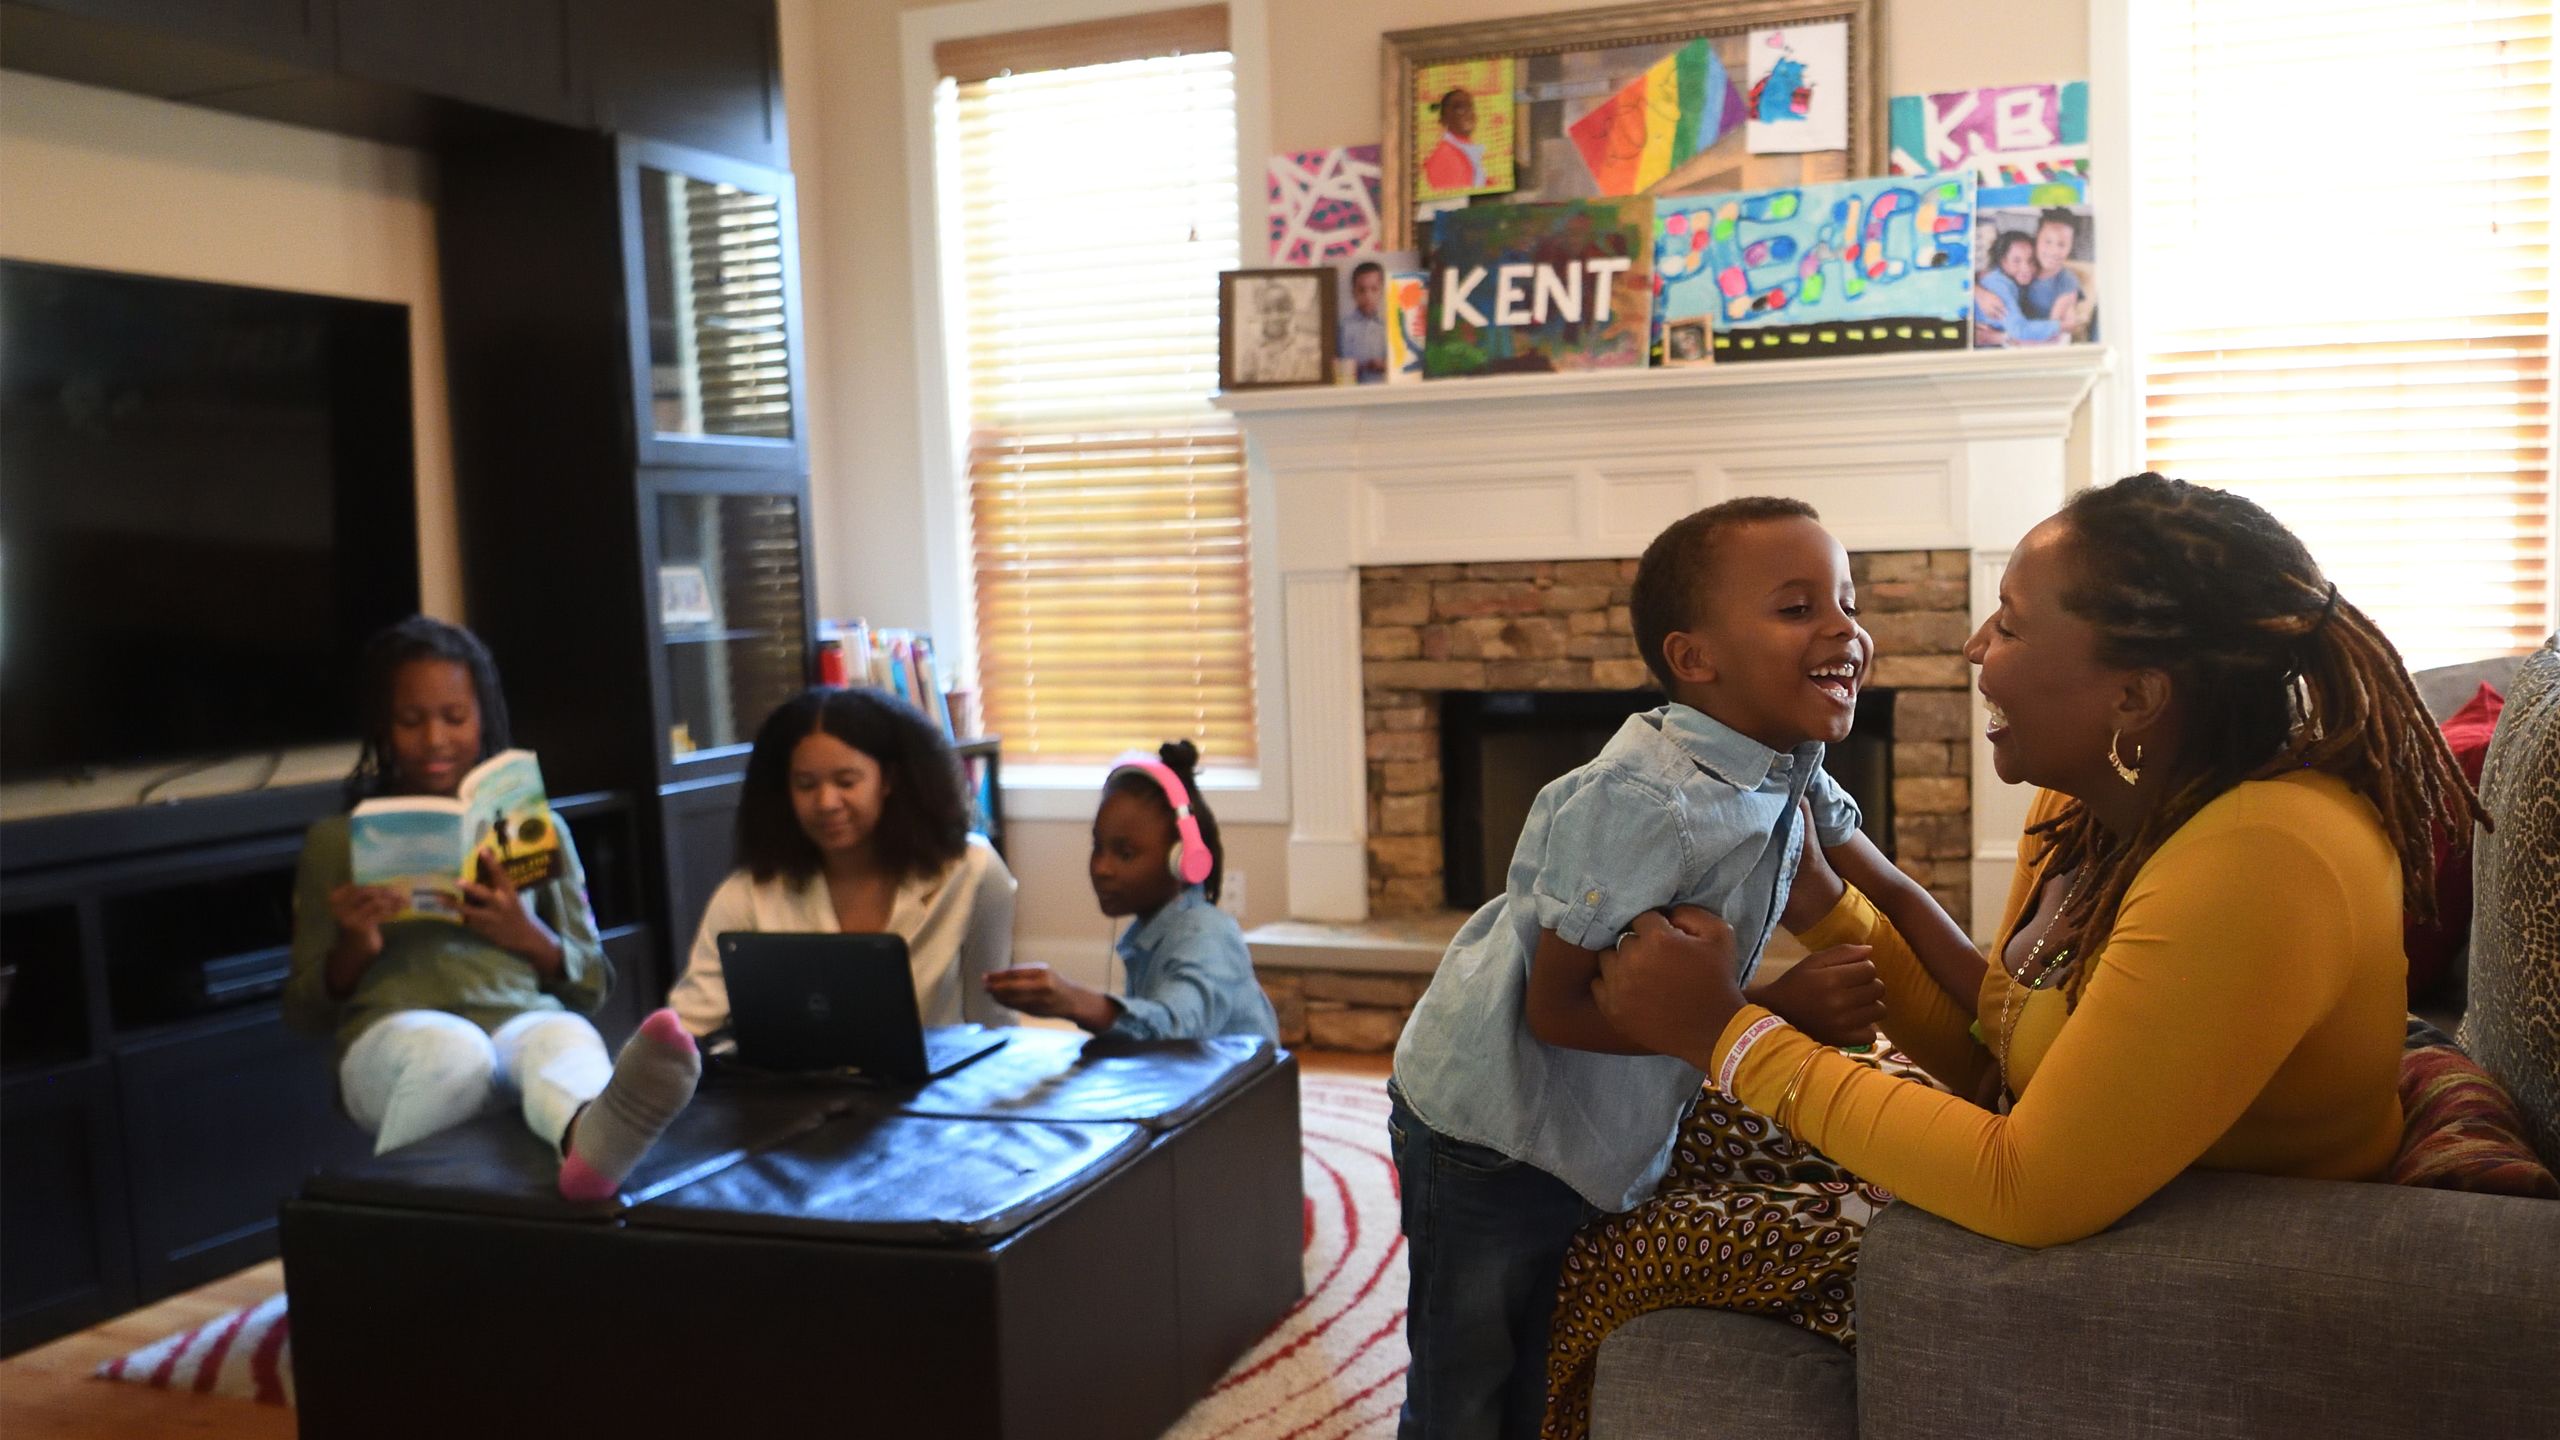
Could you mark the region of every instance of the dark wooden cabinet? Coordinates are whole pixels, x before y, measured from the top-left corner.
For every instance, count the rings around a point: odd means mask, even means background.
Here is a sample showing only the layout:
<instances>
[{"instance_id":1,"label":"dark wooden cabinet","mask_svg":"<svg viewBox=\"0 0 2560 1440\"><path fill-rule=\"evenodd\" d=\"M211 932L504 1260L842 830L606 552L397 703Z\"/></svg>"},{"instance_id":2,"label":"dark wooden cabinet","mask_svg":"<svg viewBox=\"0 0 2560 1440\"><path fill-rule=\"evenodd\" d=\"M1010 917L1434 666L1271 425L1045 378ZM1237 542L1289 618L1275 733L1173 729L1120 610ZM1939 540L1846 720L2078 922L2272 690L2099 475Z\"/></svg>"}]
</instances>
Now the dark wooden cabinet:
<instances>
[{"instance_id":1,"label":"dark wooden cabinet","mask_svg":"<svg viewBox=\"0 0 2560 1440\"><path fill-rule=\"evenodd\" d=\"M192 1288L274 1254L276 1210L313 1168L360 1157L371 1149L361 1131L338 1109L330 1044L288 1032L272 1004L120 1044L116 1057L119 1108L132 1199L135 1277L140 1294L157 1295Z\"/></svg>"},{"instance_id":2,"label":"dark wooden cabinet","mask_svg":"<svg viewBox=\"0 0 2560 1440\"><path fill-rule=\"evenodd\" d=\"M0 1266L0 1353L10 1353L111 1317L136 1303L124 1167L111 1066L102 1059L10 1075L0 1082Z\"/></svg>"},{"instance_id":3,"label":"dark wooden cabinet","mask_svg":"<svg viewBox=\"0 0 2560 1440\"><path fill-rule=\"evenodd\" d=\"M344 74L536 119L572 125L590 124L593 110L584 86L585 67L573 53L569 0L379 0L337 0L338 67Z\"/></svg>"},{"instance_id":4,"label":"dark wooden cabinet","mask_svg":"<svg viewBox=\"0 0 2560 1440\"><path fill-rule=\"evenodd\" d=\"M670 953L680 974L699 930L701 918L713 893L734 868L734 835L742 785L733 778L671 788L661 801L669 882Z\"/></svg>"},{"instance_id":5,"label":"dark wooden cabinet","mask_svg":"<svg viewBox=\"0 0 2560 1440\"><path fill-rule=\"evenodd\" d=\"M312 1168L361 1155L370 1143L339 1108L332 1039L288 1032L277 998L289 969L291 886L307 823L340 807L336 785L275 792L253 805L198 802L234 818L229 828L189 813L103 812L82 829L103 830L116 815L131 833L122 846L44 822L13 823L0 838L7 908L0 911L0 964L7 967L8 995L0 1013L0 1352L12 1352L274 1255L276 1207ZM616 985L596 1023L616 1043L663 999L668 978L656 913L656 843L631 795L560 795L553 804L577 845ZM34 865L43 848L28 841L51 842L68 863ZM149 849L150 836L192 836L176 847Z\"/></svg>"},{"instance_id":6,"label":"dark wooden cabinet","mask_svg":"<svg viewBox=\"0 0 2560 1440\"><path fill-rule=\"evenodd\" d=\"M0 60L13 68L395 143L435 147L480 141L521 120L661 140L771 167L788 164L778 33L773 0L0 0Z\"/></svg>"},{"instance_id":7,"label":"dark wooden cabinet","mask_svg":"<svg viewBox=\"0 0 2560 1440\"><path fill-rule=\"evenodd\" d=\"M658 139L777 167L788 164L776 16L770 0L575 0L580 48L592 90L597 124L606 131Z\"/></svg>"},{"instance_id":8,"label":"dark wooden cabinet","mask_svg":"<svg viewBox=\"0 0 2560 1440\"><path fill-rule=\"evenodd\" d=\"M26 8L103 21L227 47L272 60L303 67L324 68L331 62L338 0L33 0Z\"/></svg>"}]
</instances>

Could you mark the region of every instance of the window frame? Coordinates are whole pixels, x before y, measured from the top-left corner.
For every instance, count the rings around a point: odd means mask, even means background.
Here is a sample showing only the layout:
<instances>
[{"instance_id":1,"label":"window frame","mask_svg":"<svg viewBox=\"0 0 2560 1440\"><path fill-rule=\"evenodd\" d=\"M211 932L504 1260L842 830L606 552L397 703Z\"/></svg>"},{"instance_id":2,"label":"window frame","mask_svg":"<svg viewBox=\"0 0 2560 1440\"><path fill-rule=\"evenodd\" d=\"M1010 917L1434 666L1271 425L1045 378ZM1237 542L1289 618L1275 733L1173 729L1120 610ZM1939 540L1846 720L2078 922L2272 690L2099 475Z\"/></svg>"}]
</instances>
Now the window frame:
<instances>
[{"instance_id":1,"label":"window frame","mask_svg":"<svg viewBox=\"0 0 2560 1440\"><path fill-rule=\"evenodd\" d=\"M942 275L943 206L934 133L935 92L941 77L933 49L941 42L1177 9L1183 0L966 0L900 15L901 122L908 175L909 234L929 616L942 651L958 661L957 674L976 675L976 638L968 558L968 482L953 403L966 354L950 331ZM1212 755L1199 777L1206 798L1224 822L1281 823L1289 819L1288 732L1278 548L1270 520L1276 505L1267 473L1247 455L1246 486L1258 765L1249 770L1218 768ZM1254 264L1253 248L1267 232L1267 195L1262 172L1270 152L1267 0L1225 0L1235 75L1240 264ZM1001 781L1009 819L1089 820L1106 767L1007 763Z\"/></svg>"},{"instance_id":2,"label":"window frame","mask_svg":"<svg viewBox=\"0 0 2560 1440\"><path fill-rule=\"evenodd\" d=\"M2108 344L2114 349L2112 373L2091 399L2091 483L2111 480L2146 468L2145 419L2148 400L2141 371L2144 274L2137 264L2143 218L2132 199L2133 99L2145 79L2141 66L2141 0L2088 0L2091 169L2091 201L2101 223L2100 288L2128 298L2110 314ZM2546 538L2545 626L2560 627L2560 508ZM2560 335L2560 283L2552 286L2547 323ZM2560 237L2560 176L2554 176L2552 232ZM2555 66L2551 111L2560 125L2560 66ZM2560 384L2560 351L2554 351L2554 384Z\"/></svg>"}]
</instances>

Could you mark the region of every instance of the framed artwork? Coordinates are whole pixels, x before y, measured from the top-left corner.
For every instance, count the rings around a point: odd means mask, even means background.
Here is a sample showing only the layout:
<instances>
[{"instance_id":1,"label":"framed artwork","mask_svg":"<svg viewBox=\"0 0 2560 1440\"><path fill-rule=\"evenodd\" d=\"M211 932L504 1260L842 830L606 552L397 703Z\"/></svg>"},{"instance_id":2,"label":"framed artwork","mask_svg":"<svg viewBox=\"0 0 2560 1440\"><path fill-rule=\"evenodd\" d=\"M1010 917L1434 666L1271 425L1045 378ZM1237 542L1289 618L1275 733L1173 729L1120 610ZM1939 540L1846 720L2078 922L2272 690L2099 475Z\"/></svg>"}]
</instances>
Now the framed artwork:
<instances>
[{"instance_id":1,"label":"framed artwork","mask_svg":"<svg viewBox=\"0 0 2560 1440\"><path fill-rule=\"evenodd\" d=\"M1968 173L1878 178L1657 202L1658 341L1665 365L1767 360L1922 349L1963 349L1973 305L1975 181Z\"/></svg>"},{"instance_id":2,"label":"framed artwork","mask_svg":"<svg viewBox=\"0 0 2560 1440\"><path fill-rule=\"evenodd\" d=\"M1222 272L1219 278L1219 388L1231 391L1333 383L1337 272L1334 266L1285 269L1256 269Z\"/></svg>"},{"instance_id":3,"label":"framed artwork","mask_svg":"<svg viewBox=\"0 0 2560 1440\"><path fill-rule=\"evenodd\" d=\"M1429 287L1425 373L1431 379L1492 374L1644 367L1652 312L1654 200L1625 198L1472 208L1440 215L1435 221L1436 264Z\"/></svg>"},{"instance_id":4,"label":"framed artwork","mask_svg":"<svg viewBox=\"0 0 2560 1440\"><path fill-rule=\"evenodd\" d=\"M1418 269L1418 259L1412 252L1372 252L1347 256L1337 265L1335 353L1339 377L1360 384L1384 383L1389 377L1393 356L1392 336L1396 323L1391 307L1391 276Z\"/></svg>"},{"instance_id":5,"label":"framed artwork","mask_svg":"<svg viewBox=\"0 0 2560 1440\"><path fill-rule=\"evenodd\" d=\"M716 613L703 567L692 565L660 565L659 570L661 625L668 628L711 625L716 620Z\"/></svg>"},{"instance_id":6,"label":"framed artwork","mask_svg":"<svg viewBox=\"0 0 2560 1440\"><path fill-rule=\"evenodd\" d=\"M1655 0L1568 13L1395 31L1383 37L1380 249L1415 249L1429 242L1429 218L1455 207L1719 193L1833 182L1883 171L1886 152L1879 0ZM1439 151L1443 116L1458 73L1496 78L1508 64L1509 105L1469 90L1460 119L1473 121L1465 141L1483 149L1506 130L1511 152L1501 193L1453 192L1422 175L1424 158ZM1483 181L1497 185L1504 167L1488 156Z\"/></svg>"}]
</instances>

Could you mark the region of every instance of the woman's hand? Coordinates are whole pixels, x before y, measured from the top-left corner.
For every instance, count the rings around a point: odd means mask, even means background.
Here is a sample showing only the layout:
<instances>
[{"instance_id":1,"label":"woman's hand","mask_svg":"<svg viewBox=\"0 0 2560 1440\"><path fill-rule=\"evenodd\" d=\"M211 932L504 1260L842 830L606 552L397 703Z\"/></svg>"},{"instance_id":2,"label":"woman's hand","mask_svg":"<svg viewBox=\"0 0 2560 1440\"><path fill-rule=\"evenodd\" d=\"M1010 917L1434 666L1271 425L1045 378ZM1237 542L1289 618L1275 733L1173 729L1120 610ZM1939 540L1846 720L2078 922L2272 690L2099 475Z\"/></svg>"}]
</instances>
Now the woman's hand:
<instances>
[{"instance_id":1,"label":"woman's hand","mask_svg":"<svg viewBox=\"0 0 2560 1440\"><path fill-rule=\"evenodd\" d=\"M1119 1007L1108 995L1060 976L1047 965L1033 964L989 972L984 978L985 988L994 999L1009 1008L1034 1016L1066 1019L1095 1035L1109 1029L1119 1019Z\"/></svg>"},{"instance_id":2,"label":"woman's hand","mask_svg":"<svg viewBox=\"0 0 2560 1440\"><path fill-rule=\"evenodd\" d=\"M1818 952L1795 964L1776 979L1747 989L1746 998L1777 1013L1781 1018L1823 1044L1838 1047L1873 1045L1886 1012L1886 987L1870 959L1871 947L1845 944Z\"/></svg>"},{"instance_id":3,"label":"woman's hand","mask_svg":"<svg viewBox=\"0 0 2560 1440\"><path fill-rule=\"evenodd\" d=\"M1831 865L1817 841L1808 812L1801 815L1802 855L1788 898L1781 914L1781 925L1792 934L1800 934L1818 924L1838 903L1847 888L1845 882Z\"/></svg>"},{"instance_id":4,"label":"woman's hand","mask_svg":"<svg viewBox=\"0 0 2560 1440\"><path fill-rule=\"evenodd\" d=\"M1592 992L1600 1012L1622 1036L1656 1053L1675 1056L1702 1070L1710 1068L1713 1047L1726 1024L1746 1003L1735 976L1735 943L1730 927L1707 911L1680 906L1669 919L1652 911L1637 917L1616 947L1601 953Z\"/></svg>"},{"instance_id":5,"label":"woman's hand","mask_svg":"<svg viewBox=\"0 0 2560 1440\"><path fill-rule=\"evenodd\" d=\"M481 937L528 962L546 984L558 980L564 969L564 951L554 932L522 903L518 892L507 873L502 859L494 849L484 847L479 856L481 883L464 882L460 887L464 924Z\"/></svg>"}]
</instances>

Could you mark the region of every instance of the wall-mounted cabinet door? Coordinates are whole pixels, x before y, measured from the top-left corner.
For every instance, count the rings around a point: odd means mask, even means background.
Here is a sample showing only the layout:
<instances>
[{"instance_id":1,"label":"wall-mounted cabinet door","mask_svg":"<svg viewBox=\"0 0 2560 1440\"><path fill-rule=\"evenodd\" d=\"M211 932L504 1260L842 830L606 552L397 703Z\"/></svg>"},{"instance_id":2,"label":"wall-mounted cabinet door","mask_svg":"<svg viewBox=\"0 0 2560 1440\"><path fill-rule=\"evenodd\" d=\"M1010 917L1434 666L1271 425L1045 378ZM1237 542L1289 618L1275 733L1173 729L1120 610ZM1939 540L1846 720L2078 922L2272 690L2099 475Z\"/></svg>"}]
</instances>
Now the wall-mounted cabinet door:
<instances>
[{"instance_id":1,"label":"wall-mounted cabinet door","mask_svg":"<svg viewBox=\"0 0 2560 1440\"><path fill-rule=\"evenodd\" d=\"M331 0L38 0L33 8L90 19L123 23L197 40L314 70L326 70L332 60L334 8Z\"/></svg>"},{"instance_id":2,"label":"wall-mounted cabinet door","mask_svg":"<svg viewBox=\"0 0 2560 1440\"><path fill-rule=\"evenodd\" d=\"M790 175L679 147L624 140L622 149L626 276L631 309L637 452L644 465L734 467L799 472L806 470L794 190Z\"/></svg>"},{"instance_id":3,"label":"wall-mounted cabinet door","mask_svg":"<svg viewBox=\"0 0 2560 1440\"><path fill-rule=\"evenodd\" d=\"M679 490L663 478L645 482L643 525L656 592L654 678L660 701L663 773L669 782L742 769L764 717L809 684L810 616L806 502L802 492L710 488L717 480L696 474Z\"/></svg>"},{"instance_id":4,"label":"wall-mounted cabinet door","mask_svg":"<svg viewBox=\"0 0 2560 1440\"><path fill-rule=\"evenodd\" d=\"M288 1033L274 1007L263 1007L230 1018L125 1044L116 1057L128 1168L133 1187L135 1264L140 1291L146 1298L202 1284L274 1254L277 1208L314 1169L359 1158L370 1144L338 1108L329 1042Z\"/></svg>"},{"instance_id":5,"label":"wall-mounted cabinet door","mask_svg":"<svg viewBox=\"0 0 2560 1440\"><path fill-rule=\"evenodd\" d=\"M765 165L788 164L775 9L772 0L576 0L580 47L594 98L597 124L610 132L693 146Z\"/></svg>"},{"instance_id":6,"label":"wall-mounted cabinet door","mask_svg":"<svg viewBox=\"0 0 2560 1440\"><path fill-rule=\"evenodd\" d=\"M592 116L579 67L572 62L568 0L337 0L340 69L348 75L562 124L584 125Z\"/></svg>"},{"instance_id":7,"label":"wall-mounted cabinet door","mask_svg":"<svg viewBox=\"0 0 2560 1440\"><path fill-rule=\"evenodd\" d=\"M0 1229L0 1354L9 1354L98 1322L130 1308L134 1295L124 1162L117 1145L118 1125L112 1075L108 1061L97 1060L14 1078L0 1085Z\"/></svg>"}]
</instances>

